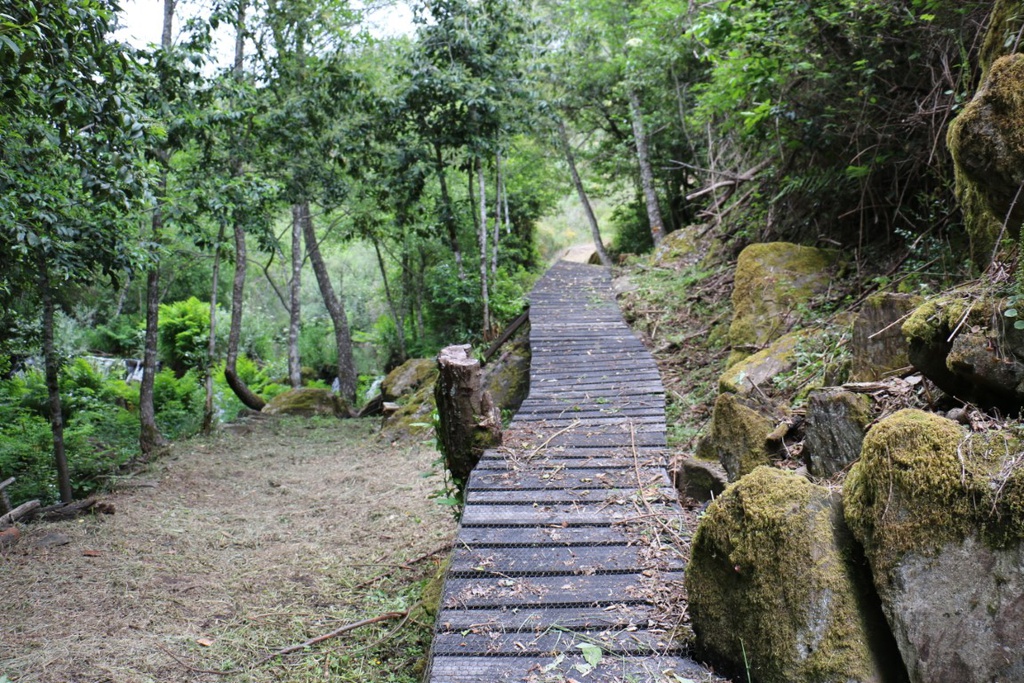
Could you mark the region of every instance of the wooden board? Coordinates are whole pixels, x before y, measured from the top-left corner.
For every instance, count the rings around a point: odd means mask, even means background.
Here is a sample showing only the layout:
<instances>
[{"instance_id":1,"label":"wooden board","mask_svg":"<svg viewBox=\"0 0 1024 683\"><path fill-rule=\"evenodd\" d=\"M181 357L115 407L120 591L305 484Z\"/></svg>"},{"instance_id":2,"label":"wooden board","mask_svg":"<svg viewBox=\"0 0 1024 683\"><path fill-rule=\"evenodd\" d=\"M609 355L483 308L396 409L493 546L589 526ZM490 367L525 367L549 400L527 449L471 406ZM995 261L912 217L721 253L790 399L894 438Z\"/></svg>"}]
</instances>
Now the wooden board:
<instances>
[{"instance_id":1,"label":"wooden board","mask_svg":"<svg viewBox=\"0 0 1024 683\"><path fill-rule=\"evenodd\" d=\"M650 587L655 584L662 584L666 581L683 581L683 572L666 572L656 576L645 576L641 574L622 574L583 576L554 576L470 579L450 577L446 580L442 597L442 607L447 608L472 608L517 605L592 606L601 606L618 604L624 602L644 603L651 594Z\"/></svg>"},{"instance_id":2,"label":"wooden board","mask_svg":"<svg viewBox=\"0 0 1024 683\"><path fill-rule=\"evenodd\" d=\"M677 554L655 559L641 546L609 546L508 548L504 547L456 547L450 570L454 575L466 577L509 577L540 574L584 574L634 572L655 569L683 569L683 562Z\"/></svg>"}]
</instances>

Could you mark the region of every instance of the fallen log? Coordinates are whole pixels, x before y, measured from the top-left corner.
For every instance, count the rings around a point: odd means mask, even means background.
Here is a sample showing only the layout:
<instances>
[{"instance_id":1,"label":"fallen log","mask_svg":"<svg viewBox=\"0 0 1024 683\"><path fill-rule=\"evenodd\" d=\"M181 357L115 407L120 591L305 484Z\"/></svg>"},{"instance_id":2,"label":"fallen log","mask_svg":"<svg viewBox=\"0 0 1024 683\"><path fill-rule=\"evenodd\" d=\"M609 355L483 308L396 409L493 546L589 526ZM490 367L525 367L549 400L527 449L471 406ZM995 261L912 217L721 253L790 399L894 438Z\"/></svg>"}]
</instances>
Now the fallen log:
<instances>
[{"instance_id":1,"label":"fallen log","mask_svg":"<svg viewBox=\"0 0 1024 683\"><path fill-rule=\"evenodd\" d=\"M40 500L32 500L17 507L0 517L0 528L10 525L34 511L40 507Z\"/></svg>"},{"instance_id":2,"label":"fallen log","mask_svg":"<svg viewBox=\"0 0 1024 683\"><path fill-rule=\"evenodd\" d=\"M112 504L98 501L95 497L82 500L64 504L64 503L36 509L26 516L27 520L57 521L71 519L86 513L114 514L115 509Z\"/></svg>"}]
</instances>

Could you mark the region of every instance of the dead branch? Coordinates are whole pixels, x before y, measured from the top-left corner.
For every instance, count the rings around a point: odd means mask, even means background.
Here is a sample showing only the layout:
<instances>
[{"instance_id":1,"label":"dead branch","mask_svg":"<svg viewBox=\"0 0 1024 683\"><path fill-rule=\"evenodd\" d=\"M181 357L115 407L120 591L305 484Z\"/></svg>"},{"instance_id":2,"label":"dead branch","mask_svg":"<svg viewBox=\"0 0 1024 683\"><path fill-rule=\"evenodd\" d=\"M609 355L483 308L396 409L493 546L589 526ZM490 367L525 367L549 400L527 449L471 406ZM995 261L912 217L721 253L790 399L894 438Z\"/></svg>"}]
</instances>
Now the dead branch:
<instances>
[{"instance_id":1,"label":"dead branch","mask_svg":"<svg viewBox=\"0 0 1024 683\"><path fill-rule=\"evenodd\" d=\"M25 503L17 507L0 517L0 527L4 527L14 523L14 522L32 512L40 506L40 500L34 500Z\"/></svg>"},{"instance_id":2,"label":"dead branch","mask_svg":"<svg viewBox=\"0 0 1024 683\"><path fill-rule=\"evenodd\" d=\"M417 603L408 609L401 612L389 612L380 615L344 625L330 632L278 650L258 660L248 667L225 670L213 670L196 668L191 665L157 642L156 647L172 658L181 666L194 673L198 673L225 676L236 674L259 667L277 658L299 651L367 625L399 619L403 620L399 628L408 620L411 613L421 603ZM395 633L399 629L394 629L385 639Z\"/></svg>"},{"instance_id":3,"label":"dead branch","mask_svg":"<svg viewBox=\"0 0 1024 683\"><path fill-rule=\"evenodd\" d=\"M307 648L361 627L387 621L399 619L406 620L417 603L411 608L401 612L390 612L370 618L344 625L328 633L312 638L301 643L289 646L270 654L259 660L249 668L254 668L262 665L272 660Z\"/></svg>"}]
</instances>

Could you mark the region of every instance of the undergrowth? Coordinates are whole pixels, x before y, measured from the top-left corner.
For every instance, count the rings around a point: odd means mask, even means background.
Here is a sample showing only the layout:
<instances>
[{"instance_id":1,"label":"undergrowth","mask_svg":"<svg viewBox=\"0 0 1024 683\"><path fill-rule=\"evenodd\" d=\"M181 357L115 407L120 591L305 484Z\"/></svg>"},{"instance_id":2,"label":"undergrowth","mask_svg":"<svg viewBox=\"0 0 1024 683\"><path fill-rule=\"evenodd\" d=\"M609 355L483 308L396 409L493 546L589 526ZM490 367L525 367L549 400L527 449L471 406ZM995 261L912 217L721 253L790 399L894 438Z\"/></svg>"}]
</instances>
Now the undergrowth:
<instances>
[{"instance_id":1,"label":"undergrowth","mask_svg":"<svg viewBox=\"0 0 1024 683\"><path fill-rule=\"evenodd\" d=\"M673 260L670 255L650 262L636 261L629 270L629 278L635 289L625 294L620 302L627 320L652 350L661 372L666 391L669 447L691 449L711 415L711 411L717 392L717 381L727 354L725 338L731 308L732 272L726 265L691 263L692 259Z\"/></svg>"}]
</instances>

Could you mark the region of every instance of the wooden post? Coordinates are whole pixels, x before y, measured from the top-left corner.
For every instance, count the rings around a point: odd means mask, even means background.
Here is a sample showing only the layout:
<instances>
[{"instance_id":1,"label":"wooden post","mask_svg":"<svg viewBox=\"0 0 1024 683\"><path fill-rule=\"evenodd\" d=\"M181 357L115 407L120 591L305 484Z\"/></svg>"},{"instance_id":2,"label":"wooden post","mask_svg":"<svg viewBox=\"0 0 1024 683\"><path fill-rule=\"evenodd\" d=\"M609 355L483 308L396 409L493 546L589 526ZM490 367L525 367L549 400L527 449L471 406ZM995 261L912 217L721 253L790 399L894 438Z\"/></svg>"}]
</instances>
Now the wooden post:
<instances>
[{"instance_id":1,"label":"wooden post","mask_svg":"<svg viewBox=\"0 0 1024 683\"><path fill-rule=\"evenodd\" d=\"M463 489L471 471L487 448L500 445L502 436L500 414L487 392L482 389L482 374L480 362L469 355L470 345L457 345L444 348L438 356L439 375L435 388L435 398L439 417L438 439L449 470L459 490Z\"/></svg>"}]
</instances>

